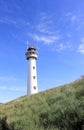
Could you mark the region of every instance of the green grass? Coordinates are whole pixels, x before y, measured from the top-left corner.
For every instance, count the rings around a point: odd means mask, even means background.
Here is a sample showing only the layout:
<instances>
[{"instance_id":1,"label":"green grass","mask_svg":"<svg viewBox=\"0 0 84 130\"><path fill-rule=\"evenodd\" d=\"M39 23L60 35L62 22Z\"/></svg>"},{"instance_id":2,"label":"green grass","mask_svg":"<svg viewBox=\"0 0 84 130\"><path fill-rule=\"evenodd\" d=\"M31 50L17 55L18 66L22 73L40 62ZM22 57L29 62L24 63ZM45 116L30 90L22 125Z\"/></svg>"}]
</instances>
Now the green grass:
<instances>
[{"instance_id":1,"label":"green grass","mask_svg":"<svg viewBox=\"0 0 84 130\"><path fill-rule=\"evenodd\" d=\"M49 90L33 95L24 96L8 103L0 106L0 130L83 130L84 128L84 77L82 77L82 78L73 82L73 83L62 86Z\"/></svg>"}]
</instances>

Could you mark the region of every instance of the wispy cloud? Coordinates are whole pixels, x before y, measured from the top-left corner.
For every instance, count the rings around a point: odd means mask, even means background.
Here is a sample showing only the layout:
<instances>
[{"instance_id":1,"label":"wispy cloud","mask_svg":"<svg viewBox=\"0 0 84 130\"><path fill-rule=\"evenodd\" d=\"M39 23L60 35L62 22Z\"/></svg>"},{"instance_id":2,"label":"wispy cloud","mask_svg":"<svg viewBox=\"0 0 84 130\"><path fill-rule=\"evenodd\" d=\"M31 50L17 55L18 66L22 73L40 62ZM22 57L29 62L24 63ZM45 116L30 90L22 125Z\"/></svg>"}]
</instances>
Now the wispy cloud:
<instances>
[{"instance_id":1,"label":"wispy cloud","mask_svg":"<svg viewBox=\"0 0 84 130\"><path fill-rule=\"evenodd\" d=\"M19 92L26 91L25 87L24 86L22 87L17 87L11 86L13 87L7 86L0 86L0 90L7 91L12 91Z\"/></svg>"},{"instance_id":2,"label":"wispy cloud","mask_svg":"<svg viewBox=\"0 0 84 130\"><path fill-rule=\"evenodd\" d=\"M0 76L0 82L6 82L15 81L19 80L15 77L11 76Z\"/></svg>"},{"instance_id":3,"label":"wispy cloud","mask_svg":"<svg viewBox=\"0 0 84 130\"><path fill-rule=\"evenodd\" d=\"M71 22L73 23L78 19L76 15L73 15L71 18Z\"/></svg>"},{"instance_id":4,"label":"wispy cloud","mask_svg":"<svg viewBox=\"0 0 84 130\"><path fill-rule=\"evenodd\" d=\"M0 0L0 12L2 12L2 14L6 14L1 16L3 17L0 17L0 23L6 24L10 24L15 26L19 28L21 27L21 29L24 25L24 27L27 26L25 27L29 26L29 22L25 19L21 17L15 17L15 12L17 15L17 13L22 15L24 18L24 13L23 13L21 4L20 3L22 2L17 2L17 0L12 0L9 2L8 2L4 0ZM24 0L23 3L24 5Z\"/></svg>"},{"instance_id":5,"label":"wispy cloud","mask_svg":"<svg viewBox=\"0 0 84 130\"><path fill-rule=\"evenodd\" d=\"M51 36L47 35L49 36L42 35L32 34L30 34L32 38L38 42L42 42L43 44L48 45L52 44L58 40L59 40L59 37L61 36L56 35L58 36L53 35Z\"/></svg>"},{"instance_id":6,"label":"wispy cloud","mask_svg":"<svg viewBox=\"0 0 84 130\"><path fill-rule=\"evenodd\" d=\"M58 51L60 52L66 49L67 47L65 44L61 43L60 43L57 50Z\"/></svg>"},{"instance_id":7,"label":"wispy cloud","mask_svg":"<svg viewBox=\"0 0 84 130\"><path fill-rule=\"evenodd\" d=\"M16 0L12 1L14 0L12 0L9 2L8 2L4 0L0 0L0 11L2 12L11 13L21 11L21 8L19 4L18 5Z\"/></svg>"},{"instance_id":8,"label":"wispy cloud","mask_svg":"<svg viewBox=\"0 0 84 130\"><path fill-rule=\"evenodd\" d=\"M44 12L41 12L39 15L38 22L32 26L32 28L34 31L34 33L28 33L28 37L29 36L34 40L38 42L40 42L44 44L45 45L49 45L55 43L60 39L60 35L56 32L57 31L53 29L53 24L52 15L50 15Z\"/></svg>"},{"instance_id":9,"label":"wispy cloud","mask_svg":"<svg viewBox=\"0 0 84 130\"><path fill-rule=\"evenodd\" d=\"M0 18L0 23L12 25L18 28L26 27L30 26L30 23L27 21L20 19L16 19L9 17L4 17Z\"/></svg>"},{"instance_id":10,"label":"wispy cloud","mask_svg":"<svg viewBox=\"0 0 84 130\"><path fill-rule=\"evenodd\" d=\"M65 14L65 17L69 19L68 20L72 21L70 22L76 22L74 21L78 20L78 16L75 14L71 12L69 12Z\"/></svg>"},{"instance_id":11,"label":"wispy cloud","mask_svg":"<svg viewBox=\"0 0 84 130\"><path fill-rule=\"evenodd\" d=\"M78 48L78 52L82 54L84 54L84 43L81 43Z\"/></svg>"},{"instance_id":12,"label":"wispy cloud","mask_svg":"<svg viewBox=\"0 0 84 130\"><path fill-rule=\"evenodd\" d=\"M81 37L81 42L78 47L78 50L77 51L82 54L84 54L84 36L82 39Z\"/></svg>"},{"instance_id":13,"label":"wispy cloud","mask_svg":"<svg viewBox=\"0 0 84 130\"><path fill-rule=\"evenodd\" d=\"M40 33L48 34L52 34L52 25L53 21L50 14L49 16L47 13L43 12L42 11L39 15L38 21L36 25L34 25L34 28Z\"/></svg>"},{"instance_id":14,"label":"wispy cloud","mask_svg":"<svg viewBox=\"0 0 84 130\"><path fill-rule=\"evenodd\" d=\"M35 27L37 31L41 33L52 34L52 31L50 31L50 26L48 26L46 22L45 24L43 23L39 23L39 24L35 26L37 27Z\"/></svg>"},{"instance_id":15,"label":"wispy cloud","mask_svg":"<svg viewBox=\"0 0 84 130\"><path fill-rule=\"evenodd\" d=\"M84 19L84 14L80 14L76 12L75 13L69 12L68 11L65 15L65 19L68 23L73 25L73 23L76 27L76 29L80 28L84 26L84 21L83 23Z\"/></svg>"},{"instance_id":16,"label":"wispy cloud","mask_svg":"<svg viewBox=\"0 0 84 130\"><path fill-rule=\"evenodd\" d=\"M71 43L58 43L60 44L55 45L53 49L53 51L56 51L60 53L60 52L71 49L73 47L69 44Z\"/></svg>"},{"instance_id":17,"label":"wispy cloud","mask_svg":"<svg viewBox=\"0 0 84 130\"><path fill-rule=\"evenodd\" d=\"M46 14L46 13L41 13L40 16L39 20L40 19L38 24L36 26L37 31L41 32L39 33L44 33L51 34L53 32L51 31L52 19L50 18L51 17Z\"/></svg>"},{"instance_id":18,"label":"wispy cloud","mask_svg":"<svg viewBox=\"0 0 84 130\"><path fill-rule=\"evenodd\" d=\"M16 20L11 19L6 17L2 18L0 18L0 23L8 24L12 24L16 25Z\"/></svg>"},{"instance_id":19,"label":"wispy cloud","mask_svg":"<svg viewBox=\"0 0 84 130\"><path fill-rule=\"evenodd\" d=\"M81 40L82 43L84 43L84 36Z\"/></svg>"},{"instance_id":20,"label":"wispy cloud","mask_svg":"<svg viewBox=\"0 0 84 130\"><path fill-rule=\"evenodd\" d=\"M64 15L67 17L72 16L72 12L68 12Z\"/></svg>"},{"instance_id":21,"label":"wispy cloud","mask_svg":"<svg viewBox=\"0 0 84 130\"><path fill-rule=\"evenodd\" d=\"M7 91L25 91L25 87L23 86L16 86L15 84L19 81L20 83L20 79L17 78L13 76L0 76L0 90ZM9 83L13 84L10 86L9 85ZM2 85L5 84L7 85ZM13 85L14 84L14 87Z\"/></svg>"}]
</instances>

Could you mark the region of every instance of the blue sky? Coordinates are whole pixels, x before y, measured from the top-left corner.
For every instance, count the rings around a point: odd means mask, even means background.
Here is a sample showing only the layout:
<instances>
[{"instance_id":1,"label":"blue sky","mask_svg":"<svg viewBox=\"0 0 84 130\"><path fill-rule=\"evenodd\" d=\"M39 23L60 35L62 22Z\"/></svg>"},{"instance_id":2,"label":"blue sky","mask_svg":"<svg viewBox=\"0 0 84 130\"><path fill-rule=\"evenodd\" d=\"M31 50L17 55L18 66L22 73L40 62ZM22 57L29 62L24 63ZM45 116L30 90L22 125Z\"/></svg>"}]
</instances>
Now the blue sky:
<instances>
[{"instance_id":1,"label":"blue sky","mask_svg":"<svg viewBox=\"0 0 84 130\"><path fill-rule=\"evenodd\" d=\"M28 45L32 43L36 46L39 53L39 58L38 56L37 64L38 82L39 92L45 90L64 84L71 82L78 78L82 75L84 75L84 0L78 1L80 0L0 0L0 102L7 102L15 99L21 96L22 96L26 95L27 87L27 64L28 64L25 57L25 53Z\"/></svg>"}]
</instances>

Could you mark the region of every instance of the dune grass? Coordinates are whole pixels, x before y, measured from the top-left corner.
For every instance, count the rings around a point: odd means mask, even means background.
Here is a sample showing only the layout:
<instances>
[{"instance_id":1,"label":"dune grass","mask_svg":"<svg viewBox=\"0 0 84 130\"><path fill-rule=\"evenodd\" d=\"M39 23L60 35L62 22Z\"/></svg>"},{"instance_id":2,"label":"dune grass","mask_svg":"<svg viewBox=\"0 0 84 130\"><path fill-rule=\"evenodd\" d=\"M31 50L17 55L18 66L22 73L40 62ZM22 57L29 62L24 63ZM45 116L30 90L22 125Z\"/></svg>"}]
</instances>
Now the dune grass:
<instances>
[{"instance_id":1,"label":"dune grass","mask_svg":"<svg viewBox=\"0 0 84 130\"><path fill-rule=\"evenodd\" d=\"M34 95L30 95L21 97L16 100L10 102L6 104L0 106L0 130L83 130L84 128L84 77L80 78L82 79L77 80L72 83L45 91Z\"/></svg>"}]
</instances>

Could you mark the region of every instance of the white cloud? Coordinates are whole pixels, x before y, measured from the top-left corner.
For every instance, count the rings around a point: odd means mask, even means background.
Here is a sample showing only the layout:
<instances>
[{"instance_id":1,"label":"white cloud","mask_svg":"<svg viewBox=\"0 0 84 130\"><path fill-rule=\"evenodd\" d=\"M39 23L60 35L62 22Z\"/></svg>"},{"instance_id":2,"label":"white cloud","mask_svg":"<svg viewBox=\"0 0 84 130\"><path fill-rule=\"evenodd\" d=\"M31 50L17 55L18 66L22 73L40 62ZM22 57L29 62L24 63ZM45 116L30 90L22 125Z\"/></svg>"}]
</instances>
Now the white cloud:
<instances>
[{"instance_id":1,"label":"white cloud","mask_svg":"<svg viewBox=\"0 0 84 130\"><path fill-rule=\"evenodd\" d=\"M41 12L40 15L40 20L43 21L49 18L49 17L45 12Z\"/></svg>"},{"instance_id":2,"label":"white cloud","mask_svg":"<svg viewBox=\"0 0 84 130\"><path fill-rule=\"evenodd\" d=\"M25 87L23 86L16 86L15 84L19 81L20 83L21 80L13 76L0 76L0 90L7 91L25 91ZM13 85L15 86L9 86L9 82L10 83ZM3 85L3 83L5 84L7 85Z\"/></svg>"},{"instance_id":3,"label":"white cloud","mask_svg":"<svg viewBox=\"0 0 84 130\"><path fill-rule=\"evenodd\" d=\"M82 43L84 43L84 36L81 40Z\"/></svg>"},{"instance_id":4,"label":"white cloud","mask_svg":"<svg viewBox=\"0 0 84 130\"><path fill-rule=\"evenodd\" d=\"M5 17L4 18L0 18L0 23L11 24L12 24L16 25L16 21L12 19Z\"/></svg>"},{"instance_id":5,"label":"white cloud","mask_svg":"<svg viewBox=\"0 0 84 130\"><path fill-rule=\"evenodd\" d=\"M17 28L19 29L20 28L21 29L25 27L29 27L30 25L30 23L28 21L20 19L16 19L9 17L2 17L4 18L0 18L0 23L3 24L1 23L5 24L12 25Z\"/></svg>"},{"instance_id":6,"label":"white cloud","mask_svg":"<svg viewBox=\"0 0 84 130\"><path fill-rule=\"evenodd\" d=\"M61 43L57 45L56 45L54 49L54 50L58 52L62 52L63 51L71 48L71 45L69 43L63 44L65 43Z\"/></svg>"},{"instance_id":7,"label":"white cloud","mask_svg":"<svg viewBox=\"0 0 84 130\"><path fill-rule=\"evenodd\" d=\"M52 17L52 16L44 12L40 13L39 17L38 22L35 26L34 24L34 28L40 33L52 34L52 30L51 32L52 28L52 25L53 21L51 17Z\"/></svg>"},{"instance_id":8,"label":"white cloud","mask_svg":"<svg viewBox=\"0 0 84 130\"><path fill-rule=\"evenodd\" d=\"M84 54L84 37L82 37L81 40L81 42L79 46L78 47L78 52L82 54Z\"/></svg>"},{"instance_id":9,"label":"white cloud","mask_svg":"<svg viewBox=\"0 0 84 130\"><path fill-rule=\"evenodd\" d=\"M79 53L84 54L84 43L81 43L78 48L78 52L81 52Z\"/></svg>"},{"instance_id":10,"label":"white cloud","mask_svg":"<svg viewBox=\"0 0 84 130\"><path fill-rule=\"evenodd\" d=\"M72 15L71 20L73 22L75 22L77 20L77 16L76 15Z\"/></svg>"},{"instance_id":11,"label":"white cloud","mask_svg":"<svg viewBox=\"0 0 84 130\"><path fill-rule=\"evenodd\" d=\"M13 81L17 81L17 78L12 76L0 76L0 82L6 82Z\"/></svg>"},{"instance_id":12,"label":"white cloud","mask_svg":"<svg viewBox=\"0 0 84 130\"><path fill-rule=\"evenodd\" d=\"M67 17L71 16L72 14L72 12L68 12L64 15Z\"/></svg>"},{"instance_id":13,"label":"white cloud","mask_svg":"<svg viewBox=\"0 0 84 130\"><path fill-rule=\"evenodd\" d=\"M14 1L12 0L9 2L8 2L4 0L0 0L0 11L3 12L9 13L14 12L14 13L17 12L21 11L21 6L18 4L17 3L15 0Z\"/></svg>"},{"instance_id":14,"label":"white cloud","mask_svg":"<svg viewBox=\"0 0 84 130\"><path fill-rule=\"evenodd\" d=\"M50 36L49 35L47 36L34 34L30 35L32 36L32 38L38 42L43 42L43 44L47 45L52 44L58 40L59 40L59 36L54 36L56 35Z\"/></svg>"},{"instance_id":15,"label":"white cloud","mask_svg":"<svg viewBox=\"0 0 84 130\"><path fill-rule=\"evenodd\" d=\"M72 36L71 32L66 32L66 36L69 38L73 37Z\"/></svg>"},{"instance_id":16,"label":"white cloud","mask_svg":"<svg viewBox=\"0 0 84 130\"><path fill-rule=\"evenodd\" d=\"M48 26L48 23L44 24L45 23L38 23L40 24L36 25L36 30L41 33L52 34L52 31L50 31L50 26Z\"/></svg>"},{"instance_id":17,"label":"white cloud","mask_svg":"<svg viewBox=\"0 0 84 130\"><path fill-rule=\"evenodd\" d=\"M55 50L58 52L60 52L64 50L65 50L66 46L62 43L60 43L56 48Z\"/></svg>"},{"instance_id":18,"label":"white cloud","mask_svg":"<svg viewBox=\"0 0 84 130\"><path fill-rule=\"evenodd\" d=\"M21 92L26 90L24 86L22 87L17 87L11 86L13 87L7 86L0 86L0 90L7 91L12 91Z\"/></svg>"},{"instance_id":19,"label":"white cloud","mask_svg":"<svg viewBox=\"0 0 84 130\"><path fill-rule=\"evenodd\" d=\"M65 20L66 20L72 24L79 22L79 18L80 16L71 12L69 12L64 16L66 17Z\"/></svg>"},{"instance_id":20,"label":"white cloud","mask_svg":"<svg viewBox=\"0 0 84 130\"><path fill-rule=\"evenodd\" d=\"M65 49L67 47L62 43L59 44L59 49L60 51Z\"/></svg>"}]
</instances>

